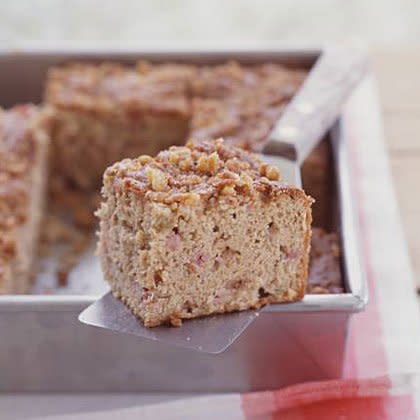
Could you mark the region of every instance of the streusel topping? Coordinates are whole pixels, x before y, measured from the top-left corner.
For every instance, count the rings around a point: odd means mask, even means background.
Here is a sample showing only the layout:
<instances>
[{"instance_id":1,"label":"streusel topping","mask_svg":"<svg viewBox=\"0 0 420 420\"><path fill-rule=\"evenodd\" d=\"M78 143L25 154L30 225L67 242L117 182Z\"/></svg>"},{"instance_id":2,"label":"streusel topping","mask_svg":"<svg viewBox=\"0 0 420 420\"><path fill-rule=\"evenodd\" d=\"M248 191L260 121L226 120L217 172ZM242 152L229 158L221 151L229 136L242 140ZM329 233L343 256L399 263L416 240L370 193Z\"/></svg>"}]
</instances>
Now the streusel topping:
<instances>
[{"instance_id":1,"label":"streusel topping","mask_svg":"<svg viewBox=\"0 0 420 420\"><path fill-rule=\"evenodd\" d=\"M189 142L185 147L174 146L165 151L160 152L155 159L148 156L141 156L136 159L126 159L115 164L106 170L104 177L104 183L114 189L117 193L126 190L134 191L153 201L168 203L183 201L194 201L204 197L208 198L219 195L236 195L273 194L288 187L282 183L279 170L275 167L261 162L257 156L241 149L227 145L221 138L215 141L204 141L200 143Z\"/></svg>"},{"instance_id":2,"label":"streusel topping","mask_svg":"<svg viewBox=\"0 0 420 420\"><path fill-rule=\"evenodd\" d=\"M115 63L89 64L75 63L49 70L46 94L46 100L58 107L108 115L121 114L137 119L144 112L177 114L191 119L191 136L199 141L211 138L223 137L229 143L255 151L260 151L272 129L287 104L299 88L307 75L306 71L288 68L274 63L246 66L233 62L212 66L198 66L182 64L151 64L142 60L134 67L123 66Z\"/></svg>"},{"instance_id":3,"label":"streusel topping","mask_svg":"<svg viewBox=\"0 0 420 420\"><path fill-rule=\"evenodd\" d=\"M219 66L201 68L193 82L192 89L193 95L192 110L193 114L191 132L192 137L199 141L213 137L222 137L229 143L255 151L261 150L274 125L281 115L286 105L301 86L307 74L306 71L292 69L276 64L265 64L253 66L241 66L233 61Z\"/></svg>"}]
</instances>

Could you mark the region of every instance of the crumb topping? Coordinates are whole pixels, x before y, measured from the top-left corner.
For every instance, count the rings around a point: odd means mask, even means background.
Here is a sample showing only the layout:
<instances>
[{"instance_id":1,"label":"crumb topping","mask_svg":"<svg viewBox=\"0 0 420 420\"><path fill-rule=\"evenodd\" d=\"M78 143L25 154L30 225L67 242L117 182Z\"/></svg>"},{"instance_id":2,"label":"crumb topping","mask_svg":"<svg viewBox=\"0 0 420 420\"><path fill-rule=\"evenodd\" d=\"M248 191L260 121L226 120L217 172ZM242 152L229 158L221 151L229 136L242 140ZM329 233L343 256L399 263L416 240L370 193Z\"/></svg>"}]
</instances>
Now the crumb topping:
<instances>
[{"instance_id":1,"label":"crumb topping","mask_svg":"<svg viewBox=\"0 0 420 420\"><path fill-rule=\"evenodd\" d=\"M129 113L134 113L133 117L137 117L136 113L145 110L158 113L178 113L185 116L190 115L190 106L187 95L188 87L187 80L181 76L180 72L175 65L169 65L159 71L149 71L145 65L139 65L138 69L127 67L114 63L90 64L74 63L66 66L49 69L46 93L46 100L56 106L80 109L99 113L103 112L114 113L120 111L116 106Z\"/></svg>"},{"instance_id":2,"label":"crumb topping","mask_svg":"<svg viewBox=\"0 0 420 420\"><path fill-rule=\"evenodd\" d=\"M255 151L261 150L275 123L281 115L286 105L301 86L307 74L306 71L291 69L275 64L265 64L253 66L242 66L235 62L231 62L218 66L201 68L193 82L192 88L193 96L192 107L193 111L191 136L200 141L204 139L222 137L229 143Z\"/></svg>"},{"instance_id":3,"label":"crumb topping","mask_svg":"<svg viewBox=\"0 0 420 420\"><path fill-rule=\"evenodd\" d=\"M262 193L266 195L272 195L289 187L282 183L279 170L272 166L261 162L257 156L241 149L226 144L221 138L215 141L204 141L200 143L190 141L187 145L182 147L174 146L165 151L160 152L156 158L141 156L136 159L126 159L115 164L106 170L104 177L104 183L118 193L128 189L143 195L150 200L169 204L180 201L195 203L202 197L208 198L220 195L246 195L250 196Z\"/></svg>"},{"instance_id":4,"label":"crumb topping","mask_svg":"<svg viewBox=\"0 0 420 420\"><path fill-rule=\"evenodd\" d=\"M24 223L27 218L29 196L27 178L29 171L34 163L38 139L36 135L36 129L35 122L39 112L35 105L18 105L7 111L0 109L0 281L4 270L4 264L15 256L16 251L12 233L14 229Z\"/></svg>"}]
</instances>

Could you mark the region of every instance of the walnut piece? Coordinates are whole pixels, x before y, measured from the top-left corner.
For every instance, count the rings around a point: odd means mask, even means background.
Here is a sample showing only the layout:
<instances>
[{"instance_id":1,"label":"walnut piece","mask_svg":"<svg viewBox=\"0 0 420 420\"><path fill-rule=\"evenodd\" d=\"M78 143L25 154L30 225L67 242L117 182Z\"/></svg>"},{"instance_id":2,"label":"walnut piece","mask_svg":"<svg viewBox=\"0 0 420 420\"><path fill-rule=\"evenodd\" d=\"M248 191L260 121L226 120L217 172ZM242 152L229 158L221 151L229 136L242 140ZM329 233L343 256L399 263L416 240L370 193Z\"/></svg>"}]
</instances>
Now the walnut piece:
<instances>
[{"instance_id":1,"label":"walnut piece","mask_svg":"<svg viewBox=\"0 0 420 420\"><path fill-rule=\"evenodd\" d=\"M168 184L167 176L165 173L158 169L151 167L147 167L146 170L146 176L147 176L153 190L158 192L163 191L167 188Z\"/></svg>"},{"instance_id":2,"label":"walnut piece","mask_svg":"<svg viewBox=\"0 0 420 420\"><path fill-rule=\"evenodd\" d=\"M265 163L260 166L260 174L262 177L266 177L267 179L272 181L276 181L280 180L280 171L275 167L271 165Z\"/></svg>"},{"instance_id":3,"label":"walnut piece","mask_svg":"<svg viewBox=\"0 0 420 420\"><path fill-rule=\"evenodd\" d=\"M219 157L217 153L218 152L214 152L208 156L204 155L200 157L197 164L197 168L200 172L205 173L207 173L213 175L217 172L219 165Z\"/></svg>"},{"instance_id":4,"label":"walnut piece","mask_svg":"<svg viewBox=\"0 0 420 420\"><path fill-rule=\"evenodd\" d=\"M171 207L174 203L184 203L194 206L201 201L212 204L211 200L219 195L230 196L246 196L258 199L259 195L271 196L279 194L290 187L285 184L279 183L280 174L278 169L260 161L258 156L239 148L233 147L225 143L223 139L218 139L213 141L189 142L185 147L173 146L168 150L162 151L154 158L143 156L134 160L126 159L108 168L105 174L105 180L118 189L126 188L146 196L147 200L159 202Z\"/></svg>"}]
</instances>

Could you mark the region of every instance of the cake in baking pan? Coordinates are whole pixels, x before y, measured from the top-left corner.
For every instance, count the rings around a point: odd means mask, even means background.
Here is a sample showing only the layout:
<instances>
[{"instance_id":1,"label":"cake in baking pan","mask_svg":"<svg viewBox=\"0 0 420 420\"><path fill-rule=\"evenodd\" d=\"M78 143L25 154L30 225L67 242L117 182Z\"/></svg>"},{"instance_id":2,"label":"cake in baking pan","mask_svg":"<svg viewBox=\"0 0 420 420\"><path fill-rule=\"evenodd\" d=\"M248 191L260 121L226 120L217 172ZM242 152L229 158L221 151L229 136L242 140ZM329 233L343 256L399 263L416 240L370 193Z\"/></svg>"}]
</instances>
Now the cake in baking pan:
<instances>
[{"instance_id":1,"label":"cake in baking pan","mask_svg":"<svg viewBox=\"0 0 420 420\"><path fill-rule=\"evenodd\" d=\"M171 208L171 235L153 229L133 239L128 233L118 252L145 245L137 250L147 268L147 276L158 284L152 287L142 286L137 301L130 298L137 313L143 307L140 301L166 303L164 288L169 275L153 269L149 258L159 258L158 265L188 257L188 269L173 271L174 285L182 276L197 280L201 272L216 272L215 286L220 286L211 303L203 306L203 299L177 307L172 299L164 314L147 306L148 316L140 315L149 326L163 322L178 323L180 319L208 313L255 307L271 301L300 299L306 286L289 279L303 273L304 261L296 272L288 271L282 286L273 279L272 289L266 285L268 276L283 268L274 268L271 241L262 234L277 210L289 206L303 212L304 194L276 180L277 172L242 150L261 151L273 127L305 79L307 71L272 63L243 65L231 61L209 67L178 63L154 64L142 60L133 67L115 63L69 63L51 68L47 76L43 108L27 105L0 112L0 294L28 292L44 199L45 182L49 190L49 213L70 213L79 230L73 232L78 242L71 249L84 250L89 241L79 239L91 233L95 224L93 212L96 209L104 170L110 166L105 175L105 197L100 212L104 232L110 229L108 236L101 233L102 259L109 272L112 261L105 257L109 235L124 235L128 227L120 219L105 220L117 192L109 186L111 176L122 183L121 193L132 201L125 203L129 207L140 206L146 220L162 217L160 210ZM325 141L308 158L302 169L305 191L317 200L312 208L316 227L330 230L332 217L330 199L333 189L329 169L330 152ZM337 238L323 230L314 231L310 266L313 267L306 290L309 293L340 292L341 283L338 254L335 254ZM264 285L255 290L244 274L244 267L253 259L247 252L257 255ZM295 248L283 244L277 258L290 268L301 258ZM127 284L113 277L114 292L126 300L135 282ZM124 167L140 165L147 172L146 179L137 180ZM71 255L71 264L59 267L60 283L65 284L66 275L77 261L77 254ZM200 210L210 221L220 222L215 232L207 232L208 225L199 223ZM269 237L275 241L284 234L274 223L268 227ZM257 187L277 185L279 193L265 195ZM232 209L256 208L265 215L260 221L253 212L237 211ZM234 276L232 286L216 284L224 275ZM253 233L246 228L248 221L262 237L249 242ZM208 248L202 253L193 245L198 237ZM224 226L232 231L225 237L216 231ZM46 177L46 155L49 154L49 177ZM140 191L124 187L141 184ZM193 218L189 225L183 219L186 214ZM116 204L115 213L127 211ZM224 142L207 142L223 136ZM154 156L163 150L155 160L140 155ZM175 201L170 206L159 199ZM324 266L331 275L325 277Z\"/></svg>"}]
</instances>

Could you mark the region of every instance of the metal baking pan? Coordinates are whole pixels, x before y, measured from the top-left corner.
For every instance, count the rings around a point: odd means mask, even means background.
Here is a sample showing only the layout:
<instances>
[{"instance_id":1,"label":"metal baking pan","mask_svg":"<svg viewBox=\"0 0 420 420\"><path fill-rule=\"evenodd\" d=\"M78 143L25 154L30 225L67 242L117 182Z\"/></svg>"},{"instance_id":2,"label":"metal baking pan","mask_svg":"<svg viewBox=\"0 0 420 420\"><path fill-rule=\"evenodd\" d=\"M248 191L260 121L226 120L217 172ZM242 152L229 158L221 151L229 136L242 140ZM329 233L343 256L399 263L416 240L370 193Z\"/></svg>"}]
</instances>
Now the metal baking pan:
<instances>
[{"instance_id":1,"label":"metal baking pan","mask_svg":"<svg viewBox=\"0 0 420 420\"><path fill-rule=\"evenodd\" d=\"M303 301L291 304L269 306L263 309L255 322L236 342L223 353L216 355L201 353L81 325L77 319L79 313L96 299L97 295L38 295L0 296L0 391L114 391L217 392L267 390L303 381L338 378L342 374L350 316L364 308L367 302L367 289L358 238L356 214L352 206L351 187L345 127L338 121L329 136L333 149L337 228L340 234L342 251L342 269L346 293L335 295L306 295ZM232 58L242 63L275 62L309 68L320 54L320 50L247 50L155 52L133 51L58 51L33 50L27 51L0 52L0 79L1 105L10 106L18 102L40 102L45 74L48 67L54 64L76 59L114 60L129 63L141 58L157 61L193 62L198 64L223 62Z\"/></svg>"}]
</instances>

